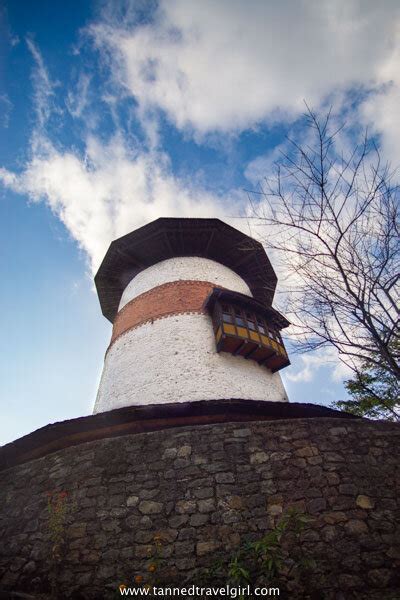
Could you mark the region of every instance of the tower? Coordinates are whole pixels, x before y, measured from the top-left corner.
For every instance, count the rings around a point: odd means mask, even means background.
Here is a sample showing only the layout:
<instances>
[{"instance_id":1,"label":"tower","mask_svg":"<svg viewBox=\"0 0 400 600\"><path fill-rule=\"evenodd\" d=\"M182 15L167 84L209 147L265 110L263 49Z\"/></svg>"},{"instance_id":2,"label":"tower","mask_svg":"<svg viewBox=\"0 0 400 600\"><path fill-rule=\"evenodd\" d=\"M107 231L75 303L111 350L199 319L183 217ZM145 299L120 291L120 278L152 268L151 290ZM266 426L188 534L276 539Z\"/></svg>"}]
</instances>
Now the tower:
<instances>
[{"instance_id":1,"label":"tower","mask_svg":"<svg viewBox=\"0 0 400 600\"><path fill-rule=\"evenodd\" d=\"M103 371L94 410L95 413L128 406L239 398L248 400L287 401L287 397L278 371L290 363L279 331L290 324L272 305L277 279L270 262L261 244L218 219L161 218L112 242L95 278L99 299L103 313L113 324L111 341L106 353Z\"/></svg>"},{"instance_id":2,"label":"tower","mask_svg":"<svg viewBox=\"0 0 400 600\"><path fill-rule=\"evenodd\" d=\"M271 307L277 279L261 244L216 219L160 219L112 243L95 279L103 311L114 324L94 414L52 423L0 448L0 520L4 533L0 547L0 597L11 597L13 592L35 592L48 598L49 582L55 581L59 597L96 599L121 595L121 583L134 588L154 582L181 587L210 574L204 585L215 586L215 573L210 568L217 555L223 567L252 540L262 539L288 520L294 508L309 515L306 536L295 536L289 527L283 548L287 558L295 563L299 553L320 560L311 591L302 569L277 570L279 589L290 594L294 589L304 597L355 597L369 599L398 597L399 581L396 529L398 505L395 492L399 470L393 443L399 437L398 424L366 420L320 405L287 402L278 371L289 363L279 332L289 322ZM374 569L377 555L385 557L385 569ZM332 545L333 537L340 541L340 553ZM385 536L367 536L379 530L385 531Z\"/></svg>"}]
</instances>

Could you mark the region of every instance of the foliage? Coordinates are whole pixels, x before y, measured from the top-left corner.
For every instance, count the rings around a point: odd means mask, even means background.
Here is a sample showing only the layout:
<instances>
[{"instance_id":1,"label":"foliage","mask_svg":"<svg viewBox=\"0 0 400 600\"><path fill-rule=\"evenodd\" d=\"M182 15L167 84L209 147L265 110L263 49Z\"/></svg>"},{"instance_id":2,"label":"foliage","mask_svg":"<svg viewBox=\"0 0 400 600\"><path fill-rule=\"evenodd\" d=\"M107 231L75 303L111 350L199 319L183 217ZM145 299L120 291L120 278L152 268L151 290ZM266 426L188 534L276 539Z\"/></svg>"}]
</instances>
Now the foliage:
<instances>
[{"instance_id":1,"label":"foliage","mask_svg":"<svg viewBox=\"0 0 400 600\"><path fill-rule=\"evenodd\" d=\"M292 579L300 580L314 565L313 560L304 554L300 541L301 532L311 520L308 516L301 513L294 509L289 509L281 518L275 526L260 539L242 544L236 552L227 560L222 558L216 561L203 575L202 583L209 583L242 587L249 585L263 584L282 585L282 575L285 580Z\"/></svg>"},{"instance_id":2,"label":"foliage","mask_svg":"<svg viewBox=\"0 0 400 600\"><path fill-rule=\"evenodd\" d=\"M372 418L383 418L392 421L398 421L400 418L400 390L399 379L384 368L375 365L370 363L363 363L363 372L359 372L355 378L345 382L345 386L351 397L350 399L336 402L333 406L359 416L364 416Z\"/></svg>"},{"instance_id":3,"label":"foliage","mask_svg":"<svg viewBox=\"0 0 400 600\"><path fill-rule=\"evenodd\" d=\"M299 581L314 567L314 561L304 553L300 541L300 537L303 530L312 519L294 509L289 509L281 518L275 526L260 539L243 543L233 555L227 558L223 556L216 559L210 567L197 574L196 579L196 584L202 586L219 586L230 585L236 587L253 586L257 584L272 584L276 586L280 583L279 579L285 574L285 580L291 579ZM134 576L132 584L127 584L133 588L151 588L162 583L162 539L161 535L154 535L154 543L145 572L137 572ZM116 595L120 598L120 589L128 586L123 582L116 591ZM193 575L188 583L193 584Z\"/></svg>"},{"instance_id":4,"label":"foliage","mask_svg":"<svg viewBox=\"0 0 400 600\"><path fill-rule=\"evenodd\" d=\"M147 566L145 572L140 571L135 574L133 578L133 583L128 585L133 589L138 589L143 588L150 589L159 584L160 570L163 564L162 552L163 542L163 538L161 534L155 534L153 538L154 545L148 548L151 550L149 556ZM129 586L125 583L121 583L116 592L117 597L121 596L120 590ZM121 578L122 579L129 581L129 578Z\"/></svg>"},{"instance_id":5,"label":"foliage","mask_svg":"<svg viewBox=\"0 0 400 600\"><path fill-rule=\"evenodd\" d=\"M52 555L55 560L60 560L61 556L61 549L64 542L64 537L68 511L67 496L67 492L63 491L59 492L47 492L48 524L48 528L50 533L50 537L53 544L52 549Z\"/></svg>"}]
</instances>

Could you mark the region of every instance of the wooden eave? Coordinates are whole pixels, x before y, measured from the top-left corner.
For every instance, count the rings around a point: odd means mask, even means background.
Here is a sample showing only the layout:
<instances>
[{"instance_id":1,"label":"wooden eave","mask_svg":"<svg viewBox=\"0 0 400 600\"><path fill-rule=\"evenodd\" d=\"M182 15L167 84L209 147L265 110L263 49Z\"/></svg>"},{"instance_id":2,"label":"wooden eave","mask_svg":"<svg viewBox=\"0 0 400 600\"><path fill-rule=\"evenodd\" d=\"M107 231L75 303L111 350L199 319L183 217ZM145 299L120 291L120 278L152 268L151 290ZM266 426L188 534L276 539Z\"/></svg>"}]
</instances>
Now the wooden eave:
<instances>
[{"instance_id":1,"label":"wooden eave","mask_svg":"<svg viewBox=\"0 0 400 600\"><path fill-rule=\"evenodd\" d=\"M254 298L267 305L271 305L276 287L277 277L263 247L260 243L218 219L178 218L160 218L112 242L95 277L95 282L102 312L112 323L117 313L122 293L128 283L141 271L163 260L181 256L194 256L208 258L226 266L236 272L249 286Z\"/></svg>"}]
</instances>

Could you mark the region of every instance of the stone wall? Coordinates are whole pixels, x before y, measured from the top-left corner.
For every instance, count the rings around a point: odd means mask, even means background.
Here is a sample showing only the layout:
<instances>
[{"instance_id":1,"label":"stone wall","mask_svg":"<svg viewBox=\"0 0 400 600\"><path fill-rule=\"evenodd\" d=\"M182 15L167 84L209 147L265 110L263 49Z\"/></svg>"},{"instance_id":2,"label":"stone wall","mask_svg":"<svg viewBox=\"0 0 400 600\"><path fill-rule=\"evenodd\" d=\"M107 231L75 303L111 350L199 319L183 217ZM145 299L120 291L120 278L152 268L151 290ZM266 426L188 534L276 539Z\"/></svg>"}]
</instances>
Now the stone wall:
<instances>
[{"instance_id":1,"label":"stone wall","mask_svg":"<svg viewBox=\"0 0 400 600\"><path fill-rule=\"evenodd\" d=\"M229 558L243 541L261 538L292 505L312 518L301 535L301 548L316 559L305 592L280 595L285 598L352 599L394 599L400 597L399 490L398 458L400 429L395 424L328 418L195 426L100 440L65 449L0 473L1 536L0 555L0 588L30 592L47 592L52 552L49 531L46 491L67 491L66 504L70 510L70 521L65 530L64 556L56 580L61 597L94 598L117 597L116 588L122 582L130 584L137 575L146 575L159 539L161 561L157 567L164 584L196 583L201 568L212 565L218 556Z\"/></svg>"}]
</instances>

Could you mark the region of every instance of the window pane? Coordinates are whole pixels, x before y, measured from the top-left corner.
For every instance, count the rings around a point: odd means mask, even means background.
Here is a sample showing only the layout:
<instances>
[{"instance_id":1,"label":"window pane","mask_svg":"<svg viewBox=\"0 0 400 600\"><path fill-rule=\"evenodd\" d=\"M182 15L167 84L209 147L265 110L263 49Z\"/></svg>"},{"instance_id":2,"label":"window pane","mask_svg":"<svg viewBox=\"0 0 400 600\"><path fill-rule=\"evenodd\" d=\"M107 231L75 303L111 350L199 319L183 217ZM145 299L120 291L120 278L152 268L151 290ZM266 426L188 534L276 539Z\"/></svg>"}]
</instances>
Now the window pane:
<instances>
[{"instance_id":1,"label":"window pane","mask_svg":"<svg viewBox=\"0 0 400 600\"><path fill-rule=\"evenodd\" d=\"M257 323L258 329L260 333L264 334L266 333L266 329L264 320L261 317L257 316Z\"/></svg>"},{"instance_id":2,"label":"window pane","mask_svg":"<svg viewBox=\"0 0 400 600\"><path fill-rule=\"evenodd\" d=\"M255 325L256 324L252 321L248 320L248 327L253 330L256 330Z\"/></svg>"},{"instance_id":3,"label":"window pane","mask_svg":"<svg viewBox=\"0 0 400 600\"><path fill-rule=\"evenodd\" d=\"M243 327L246 327L246 322L240 317L236 316L236 324Z\"/></svg>"},{"instance_id":4,"label":"window pane","mask_svg":"<svg viewBox=\"0 0 400 600\"><path fill-rule=\"evenodd\" d=\"M232 317L230 313L223 312L222 317L225 322L231 323L233 322Z\"/></svg>"}]
</instances>

